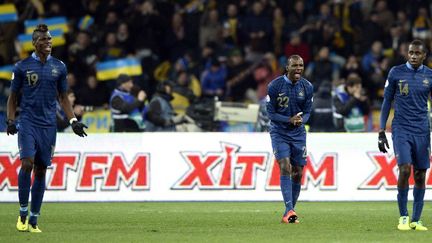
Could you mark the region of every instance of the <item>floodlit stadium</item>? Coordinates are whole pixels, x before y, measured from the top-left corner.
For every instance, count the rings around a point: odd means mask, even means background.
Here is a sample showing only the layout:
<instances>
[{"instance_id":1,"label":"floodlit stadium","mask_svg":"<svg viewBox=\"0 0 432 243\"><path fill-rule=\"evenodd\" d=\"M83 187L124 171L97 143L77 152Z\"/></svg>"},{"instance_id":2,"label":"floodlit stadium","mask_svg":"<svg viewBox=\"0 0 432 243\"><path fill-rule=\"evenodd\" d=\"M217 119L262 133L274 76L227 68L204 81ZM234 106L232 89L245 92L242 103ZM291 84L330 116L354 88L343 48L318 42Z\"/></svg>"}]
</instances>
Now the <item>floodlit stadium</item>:
<instances>
[{"instance_id":1,"label":"floodlit stadium","mask_svg":"<svg viewBox=\"0 0 432 243\"><path fill-rule=\"evenodd\" d=\"M432 223L430 160L430 96L432 89L432 59L428 53L432 48L432 1L346 0L217 0L136 0L122 1L10 0L0 2L0 242L287 242L389 242L404 241L429 242Z\"/></svg>"}]
</instances>

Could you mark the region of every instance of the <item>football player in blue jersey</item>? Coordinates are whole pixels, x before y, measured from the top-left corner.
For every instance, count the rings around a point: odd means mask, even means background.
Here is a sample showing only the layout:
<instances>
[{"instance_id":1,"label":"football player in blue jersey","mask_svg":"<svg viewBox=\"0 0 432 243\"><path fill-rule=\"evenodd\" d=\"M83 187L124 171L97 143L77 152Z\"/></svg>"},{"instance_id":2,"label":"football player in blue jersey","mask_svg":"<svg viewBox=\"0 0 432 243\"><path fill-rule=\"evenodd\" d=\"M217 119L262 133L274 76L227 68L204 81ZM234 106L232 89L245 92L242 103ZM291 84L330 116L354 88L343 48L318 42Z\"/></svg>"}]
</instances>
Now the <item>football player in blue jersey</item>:
<instances>
[{"instance_id":1,"label":"football player in blue jersey","mask_svg":"<svg viewBox=\"0 0 432 243\"><path fill-rule=\"evenodd\" d=\"M280 170L280 182L281 190L285 206L285 211L282 217L282 223L299 223L298 218L294 209L301 190L301 181L303 168L306 164L307 151L306 148L306 131L304 125L308 120L310 116L313 99L313 86L309 81L302 77L304 69L304 60L298 55L293 55L288 58L286 69L286 74L279 77L270 82L268 86L268 94L266 98L266 106L270 123L270 134L275 157L278 162Z\"/></svg>"},{"instance_id":2,"label":"football player in blue jersey","mask_svg":"<svg viewBox=\"0 0 432 243\"><path fill-rule=\"evenodd\" d=\"M381 152L386 153L389 147L385 132L386 125L392 101L394 101L394 117L392 123L392 131L393 147L399 170L398 181L397 187L398 191L397 199L400 213L399 223L397 227L400 230L419 230L423 231L427 230L420 220L424 202L426 170L430 167L430 128L428 116L428 97L432 90L432 70L426 66L422 64L426 57L427 52L425 44L419 40L415 40L410 43L408 51L408 61L404 64L392 67L388 75L384 91L384 99L381 110L380 123L380 128L378 140L378 147ZM413 197L414 197L412 218L410 223L407 207L409 184L409 178L413 167L414 179Z\"/></svg>"},{"instance_id":3,"label":"football player in blue jersey","mask_svg":"<svg viewBox=\"0 0 432 243\"><path fill-rule=\"evenodd\" d=\"M82 137L87 135L84 130L87 126L79 122L75 117L70 103L67 97L67 71L64 63L50 55L52 47L52 38L46 25L40 23L32 33L32 43L35 49L31 56L15 64L12 77L11 92L7 102L7 135L13 135L18 133L18 143L21 165L18 177L18 191L20 210L16 226L19 231L27 231L35 233L41 232L37 223L43 199L45 188L45 178L47 166L51 165L51 161L54 151L56 139L56 100L58 99L70 122L74 133ZM15 116L18 104L18 96L20 96L20 113L17 120ZM28 217L28 203L31 189L31 198L30 217ZM35 173L32 187L31 185L31 171Z\"/></svg>"}]
</instances>

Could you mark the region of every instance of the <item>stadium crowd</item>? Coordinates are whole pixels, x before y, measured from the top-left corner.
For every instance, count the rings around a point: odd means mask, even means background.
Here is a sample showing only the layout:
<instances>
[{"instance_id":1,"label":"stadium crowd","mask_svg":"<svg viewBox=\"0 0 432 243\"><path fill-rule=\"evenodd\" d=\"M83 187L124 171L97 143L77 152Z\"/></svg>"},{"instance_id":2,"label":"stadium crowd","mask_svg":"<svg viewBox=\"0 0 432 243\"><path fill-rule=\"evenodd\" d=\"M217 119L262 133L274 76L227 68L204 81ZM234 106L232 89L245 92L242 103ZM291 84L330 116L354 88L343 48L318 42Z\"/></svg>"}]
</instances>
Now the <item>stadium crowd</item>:
<instances>
[{"instance_id":1,"label":"stadium crowd","mask_svg":"<svg viewBox=\"0 0 432 243\"><path fill-rule=\"evenodd\" d=\"M126 92L133 98L140 101L135 108L140 109L142 120L137 129L145 131L145 119L152 119L162 127L166 125L172 129L174 125L188 121L184 116L192 117L205 131L214 131L222 128L206 124L212 121L212 109L207 109L215 100L235 102L261 104L267 94L267 83L284 72L287 57L293 54L301 55L305 63L305 77L314 84L315 99L310 124L310 131L370 131L378 129L373 125L382 101L382 92L388 71L394 65L405 63L408 43L415 38L423 40L431 50L432 44L431 2L419 0L295 0L141 0L88 0L78 1L56 0L7 0L2 2L15 4L19 18L16 22L0 24L0 66L9 65L30 54L17 45L17 36L24 31L24 20L62 16L67 18L69 30L65 35L65 45L54 47L52 55L64 61L69 69L68 81L76 115L80 118L86 112L101 109L110 109L113 91L125 84L124 79L103 81L97 79L96 63L132 56L138 60L143 70L141 75L131 76L134 85ZM0 119L4 120L10 80L0 80ZM171 105L172 114L164 113L161 104L155 104L155 99L160 97ZM79 24L84 16L90 16L95 22L84 27ZM265 114L261 114L258 122L265 123ZM432 67L432 59L428 58L425 63ZM6 127L1 123L0 131ZM260 129L266 129L261 123Z\"/></svg>"}]
</instances>

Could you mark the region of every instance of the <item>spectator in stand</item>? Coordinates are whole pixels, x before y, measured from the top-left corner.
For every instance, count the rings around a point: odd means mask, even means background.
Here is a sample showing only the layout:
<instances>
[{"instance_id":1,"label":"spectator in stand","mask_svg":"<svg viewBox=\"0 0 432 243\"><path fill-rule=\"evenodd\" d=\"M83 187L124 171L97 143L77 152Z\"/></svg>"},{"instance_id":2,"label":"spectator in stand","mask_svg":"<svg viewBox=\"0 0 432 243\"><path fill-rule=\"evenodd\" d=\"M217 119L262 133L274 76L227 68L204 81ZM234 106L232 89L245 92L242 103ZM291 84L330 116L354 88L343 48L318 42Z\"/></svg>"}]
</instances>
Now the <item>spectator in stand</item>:
<instances>
[{"instance_id":1,"label":"spectator in stand","mask_svg":"<svg viewBox=\"0 0 432 243\"><path fill-rule=\"evenodd\" d=\"M130 27L131 40L134 42L134 46L136 50L136 54L139 59L149 56L153 54L160 55L160 53L164 47L163 41L164 39L164 33L167 26L164 25L165 21L164 17L159 15L159 12L155 9L153 1L145 0L141 4L137 4L130 17L128 22Z\"/></svg>"},{"instance_id":2,"label":"spectator in stand","mask_svg":"<svg viewBox=\"0 0 432 243\"><path fill-rule=\"evenodd\" d=\"M227 7L227 16L225 20L223 22L223 35L225 44L230 43L234 46L238 45L240 42L241 36L240 38L241 30L241 22L239 19L238 14L238 10L237 5L233 4L229 4Z\"/></svg>"},{"instance_id":3,"label":"spectator in stand","mask_svg":"<svg viewBox=\"0 0 432 243\"><path fill-rule=\"evenodd\" d=\"M110 99L110 106L111 114L113 121L113 132L138 132L142 131L144 127L144 123L142 114L142 110L144 107L144 102L146 97L146 93L142 90L138 93L137 97L135 97L131 94L134 85L133 81L128 75L124 74L120 74L117 80L117 88L113 92Z\"/></svg>"},{"instance_id":4,"label":"spectator in stand","mask_svg":"<svg viewBox=\"0 0 432 243\"><path fill-rule=\"evenodd\" d=\"M289 33L296 31L300 29L306 24L307 14L305 9L304 2L300 0L297 0L294 5L294 12L292 13L288 13L287 18L287 24L285 25L287 29L286 32Z\"/></svg>"},{"instance_id":5,"label":"spectator in stand","mask_svg":"<svg viewBox=\"0 0 432 243\"><path fill-rule=\"evenodd\" d=\"M363 27L359 36L361 39L361 48L362 52L366 52L375 41L379 41L384 39L385 37L385 33L383 28L382 27L379 23L379 17L377 12L373 10L370 14L368 19L363 23Z\"/></svg>"},{"instance_id":6,"label":"spectator in stand","mask_svg":"<svg viewBox=\"0 0 432 243\"><path fill-rule=\"evenodd\" d=\"M321 83L325 81L330 82L338 78L338 67L335 63L330 60L329 48L324 46L319 51L314 61L309 64L306 69L305 75L309 80L313 80L314 89L317 89L321 84ZM316 90L313 91L316 92Z\"/></svg>"},{"instance_id":7,"label":"spectator in stand","mask_svg":"<svg viewBox=\"0 0 432 243\"><path fill-rule=\"evenodd\" d=\"M106 61L118 59L124 57L125 55L124 51L118 43L116 37L116 33L112 32L108 32L105 37L105 44L100 48L99 53L99 60L103 62L104 61Z\"/></svg>"},{"instance_id":8,"label":"spectator in stand","mask_svg":"<svg viewBox=\"0 0 432 243\"><path fill-rule=\"evenodd\" d=\"M95 108L102 108L106 109L109 108L110 93L107 87L105 82L98 82L95 76L92 75L87 78L86 84L78 92L78 99L76 103L88 108L88 110L92 110Z\"/></svg>"},{"instance_id":9,"label":"spectator in stand","mask_svg":"<svg viewBox=\"0 0 432 243\"><path fill-rule=\"evenodd\" d=\"M245 95L246 90L250 88L254 88L255 85L251 76L254 66L249 63L245 61L242 52L238 49L230 51L227 69L227 85L226 83L227 91L227 100L231 101L240 102L244 101Z\"/></svg>"},{"instance_id":10,"label":"spectator in stand","mask_svg":"<svg viewBox=\"0 0 432 243\"><path fill-rule=\"evenodd\" d=\"M281 72L278 68L278 64L276 59L273 53L267 52L263 58L253 70L253 77L256 83L256 92L249 92L248 98L252 101L258 103L259 100L263 100L267 95L267 87L270 82L274 79L279 76ZM253 93L256 93L254 100L252 96Z\"/></svg>"},{"instance_id":11,"label":"spectator in stand","mask_svg":"<svg viewBox=\"0 0 432 243\"><path fill-rule=\"evenodd\" d=\"M270 49L270 38L272 30L272 25L270 17L265 15L263 12L263 7L261 2L255 1L252 6L252 11L250 15L246 18L243 25L244 27L244 31L248 39L246 44L250 52L247 53L246 59L256 59L255 55L261 54ZM247 56L250 55L250 57Z\"/></svg>"},{"instance_id":12,"label":"spectator in stand","mask_svg":"<svg viewBox=\"0 0 432 243\"><path fill-rule=\"evenodd\" d=\"M303 42L301 36L299 32L295 31L291 33L289 42L285 43L284 53L287 57L295 54L299 55L303 57L304 63L305 65L309 64L310 60L310 50L309 45L305 42Z\"/></svg>"},{"instance_id":13,"label":"spectator in stand","mask_svg":"<svg viewBox=\"0 0 432 243\"><path fill-rule=\"evenodd\" d=\"M170 102L173 108L175 113L179 115L184 115L189 106L193 103L197 101L201 94L201 88L198 80L184 71L180 71L177 76L176 81L173 85L172 92L173 99Z\"/></svg>"},{"instance_id":14,"label":"spectator in stand","mask_svg":"<svg viewBox=\"0 0 432 243\"><path fill-rule=\"evenodd\" d=\"M391 60L389 64L389 67L400 65L406 63L406 58L408 55L408 48L409 44L408 42L404 42L400 44L397 50L395 50L394 56Z\"/></svg>"},{"instance_id":15,"label":"spectator in stand","mask_svg":"<svg viewBox=\"0 0 432 243\"><path fill-rule=\"evenodd\" d=\"M418 12L413 25L412 32L413 38L417 38L427 42L432 38L432 22L430 18L427 9L424 7L418 8Z\"/></svg>"},{"instance_id":16,"label":"spectator in stand","mask_svg":"<svg viewBox=\"0 0 432 243\"><path fill-rule=\"evenodd\" d=\"M90 37L88 32L82 31L77 34L76 39L74 43L70 45L68 52L68 56L70 65L68 65L70 69L76 76L78 80L85 80L87 76L89 76L93 70L93 65L97 62L96 48L92 45Z\"/></svg>"},{"instance_id":17,"label":"spectator in stand","mask_svg":"<svg viewBox=\"0 0 432 243\"><path fill-rule=\"evenodd\" d=\"M368 101L368 97L365 95L365 91L362 88L362 81L359 76L355 74L349 75L345 85L343 85L336 90L336 94L333 98L333 102L335 109L336 128L339 129L344 128L346 132L364 132L368 130L367 121L367 117L370 111L370 106Z\"/></svg>"},{"instance_id":18,"label":"spectator in stand","mask_svg":"<svg viewBox=\"0 0 432 243\"><path fill-rule=\"evenodd\" d=\"M68 88L73 90L74 92L75 94L79 88L81 84L79 83L78 82L78 81L74 73L70 72L67 75L67 82Z\"/></svg>"},{"instance_id":19,"label":"spectator in stand","mask_svg":"<svg viewBox=\"0 0 432 243\"><path fill-rule=\"evenodd\" d=\"M381 41L375 41L372 46L368 53L363 56L362 61L362 68L365 74L366 79L369 81L365 83L365 88L367 89L368 93L372 99L376 99L377 95L377 91L382 88L382 84L384 83L386 73L388 69L388 60L383 54L383 49Z\"/></svg>"},{"instance_id":20,"label":"spectator in stand","mask_svg":"<svg viewBox=\"0 0 432 243\"><path fill-rule=\"evenodd\" d=\"M285 22L285 18L283 14L283 12L281 8L275 8L273 12L273 23L272 21L273 29L273 51L276 56L280 56L282 54L283 50L283 41L284 43L283 34Z\"/></svg>"},{"instance_id":21,"label":"spectator in stand","mask_svg":"<svg viewBox=\"0 0 432 243\"><path fill-rule=\"evenodd\" d=\"M117 42L121 49L124 50L125 55L129 55L134 53L135 50L134 49L133 40L131 36L129 31L129 27L127 23L123 22L121 23L120 23L116 34Z\"/></svg>"},{"instance_id":22,"label":"spectator in stand","mask_svg":"<svg viewBox=\"0 0 432 243\"><path fill-rule=\"evenodd\" d=\"M357 75L363 79L363 74L360 63L359 64L358 58L354 55L350 55L347 60L345 64L342 68L340 72L340 78L344 79L346 80L349 75L353 73L357 74Z\"/></svg>"},{"instance_id":23,"label":"spectator in stand","mask_svg":"<svg viewBox=\"0 0 432 243\"><path fill-rule=\"evenodd\" d=\"M206 46L204 45L210 41L211 41L215 42L218 46L222 44L222 39L223 35L222 34L223 28L220 22L219 21L219 15L216 9L212 9L207 11L202 15L200 23L199 39L199 43L200 47Z\"/></svg>"},{"instance_id":24,"label":"spectator in stand","mask_svg":"<svg viewBox=\"0 0 432 243\"><path fill-rule=\"evenodd\" d=\"M333 132L337 131L334 124L333 114L332 87L332 83L325 81L321 83L321 84L314 96L314 101L312 105L312 109L308 124L310 127L309 132Z\"/></svg>"},{"instance_id":25,"label":"spectator in stand","mask_svg":"<svg viewBox=\"0 0 432 243\"><path fill-rule=\"evenodd\" d=\"M173 99L172 92L172 85L168 80L159 84L154 95L148 105L148 110L146 116L146 131L151 132L171 132L176 131L176 125L183 123L185 119L184 115L176 115L170 103Z\"/></svg>"},{"instance_id":26,"label":"spectator in stand","mask_svg":"<svg viewBox=\"0 0 432 243\"><path fill-rule=\"evenodd\" d=\"M171 21L171 25L165 37L165 41L166 51L169 52L169 56L171 60L175 60L183 55L188 48L188 40L186 36L186 30L187 26L185 25L183 16L179 13L175 13L172 17Z\"/></svg>"},{"instance_id":27,"label":"spectator in stand","mask_svg":"<svg viewBox=\"0 0 432 243\"><path fill-rule=\"evenodd\" d=\"M212 97L218 96L217 97L222 100L225 94L226 79L227 75L227 70L226 66L219 61L217 57L213 57L211 61L210 67L205 70L202 74L201 80L203 96Z\"/></svg>"},{"instance_id":28,"label":"spectator in stand","mask_svg":"<svg viewBox=\"0 0 432 243\"><path fill-rule=\"evenodd\" d=\"M379 0L378 2L377 0L375 7L375 11L377 12L378 18L378 24L387 32L390 28L391 26L394 22L394 15L387 7L387 1L385 0Z\"/></svg>"},{"instance_id":29,"label":"spectator in stand","mask_svg":"<svg viewBox=\"0 0 432 243\"><path fill-rule=\"evenodd\" d=\"M408 38L404 34L402 29L402 25L399 23L393 23L390 28L389 34L388 36L384 42L385 49L392 49L393 51L397 51L401 43L406 42L407 42Z\"/></svg>"}]
</instances>

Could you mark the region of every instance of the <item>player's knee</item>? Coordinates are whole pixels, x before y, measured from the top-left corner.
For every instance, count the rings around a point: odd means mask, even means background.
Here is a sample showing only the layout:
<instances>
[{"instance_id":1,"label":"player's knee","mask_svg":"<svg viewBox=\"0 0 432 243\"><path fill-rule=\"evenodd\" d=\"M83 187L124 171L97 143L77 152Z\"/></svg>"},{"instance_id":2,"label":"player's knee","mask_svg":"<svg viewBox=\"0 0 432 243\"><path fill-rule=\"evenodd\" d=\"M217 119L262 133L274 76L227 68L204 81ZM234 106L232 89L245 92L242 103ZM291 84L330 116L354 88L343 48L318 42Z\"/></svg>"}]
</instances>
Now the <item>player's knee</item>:
<instances>
[{"instance_id":1,"label":"player's knee","mask_svg":"<svg viewBox=\"0 0 432 243\"><path fill-rule=\"evenodd\" d=\"M31 159L26 158L21 160L21 169L28 173L32 173L31 172L33 168L33 163Z\"/></svg>"},{"instance_id":2,"label":"player's knee","mask_svg":"<svg viewBox=\"0 0 432 243\"><path fill-rule=\"evenodd\" d=\"M291 169L290 163L289 159L284 159L286 158L279 160L280 171L281 175L290 175Z\"/></svg>"},{"instance_id":3,"label":"player's knee","mask_svg":"<svg viewBox=\"0 0 432 243\"><path fill-rule=\"evenodd\" d=\"M296 181L296 182L301 180L302 174L302 172L297 169L294 169L294 167L291 173L291 175L294 181Z\"/></svg>"},{"instance_id":4,"label":"player's knee","mask_svg":"<svg viewBox=\"0 0 432 243\"><path fill-rule=\"evenodd\" d=\"M422 187L424 185L425 181L426 174L426 170L415 170L414 173L414 180L417 188L418 187Z\"/></svg>"},{"instance_id":5,"label":"player's knee","mask_svg":"<svg viewBox=\"0 0 432 243\"><path fill-rule=\"evenodd\" d=\"M35 177L39 178L41 179L45 177L46 173L46 167L44 166L35 166L34 171Z\"/></svg>"},{"instance_id":6,"label":"player's knee","mask_svg":"<svg viewBox=\"0 0 432 243\"><path fill-rule=\"evenodd\" d=\"M399 177L408 178L409 178L411 171L411 166L409 165L404 165L399 167Z\"/></svg>"}]
</instances>

